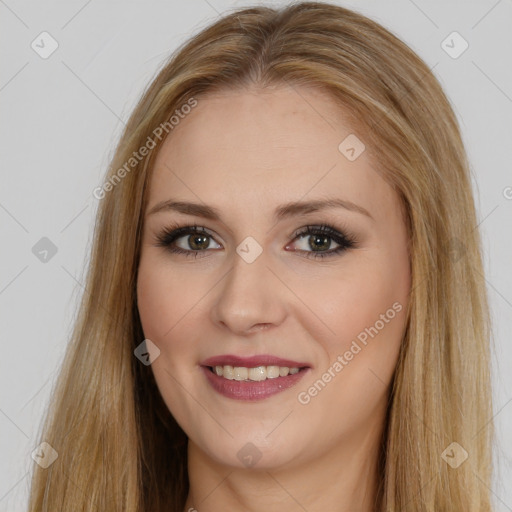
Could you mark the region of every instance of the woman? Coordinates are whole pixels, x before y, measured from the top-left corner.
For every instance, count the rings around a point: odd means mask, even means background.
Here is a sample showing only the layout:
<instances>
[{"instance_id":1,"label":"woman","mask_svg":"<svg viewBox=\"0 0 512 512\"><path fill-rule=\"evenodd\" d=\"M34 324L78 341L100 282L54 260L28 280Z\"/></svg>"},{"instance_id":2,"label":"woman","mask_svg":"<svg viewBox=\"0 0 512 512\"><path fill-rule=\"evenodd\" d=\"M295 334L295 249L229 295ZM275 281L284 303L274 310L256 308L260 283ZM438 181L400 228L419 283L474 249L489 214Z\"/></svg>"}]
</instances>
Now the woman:
<instances>
[{"instance_id":1,"label":"woman","mask_svg":"<svg viewBox=\"0 0 512 512\"><path fill-rule=\"evenodd\" d=\"M492 415L489 369L489 319L480 245L467 161L456 118L441 87L424 62L385 28L352 11L333 5L307 2L280 9L257 7L230 13L194 37L175 54L146 91L127 124L104 184L94 192L101 201L86 290L76 326L41 438L59 455L48 468L35 467L29 510L217 511L232 510L490 511Z\"/></svg>"}]
</instances>

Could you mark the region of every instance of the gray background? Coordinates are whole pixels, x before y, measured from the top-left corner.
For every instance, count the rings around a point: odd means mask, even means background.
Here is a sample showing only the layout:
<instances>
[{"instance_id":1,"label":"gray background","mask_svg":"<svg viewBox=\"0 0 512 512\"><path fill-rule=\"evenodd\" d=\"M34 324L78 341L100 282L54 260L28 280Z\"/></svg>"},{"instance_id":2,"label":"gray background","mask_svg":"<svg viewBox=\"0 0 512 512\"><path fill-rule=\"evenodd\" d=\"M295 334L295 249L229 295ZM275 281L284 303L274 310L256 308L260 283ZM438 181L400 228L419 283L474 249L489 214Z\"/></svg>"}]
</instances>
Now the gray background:
<instances>
[{"instance_id":1,"label":"gray background","mask_svg":"<svg viewBox=\"0 0 512 512\"><path fill-rule=\"evenodd\" d=\"M216 0L123 2L114 0L46 1L0 0L0 47L1 157L0 222L1 235L0 270L1 369L0 376L0 511L22 511L26 506L30 469L37 431L63 356L79 296L83 293L83 269L87 260L97 202L91 193L101 182L122 126L147 83L175 47L226 11L253 3ZM470 157L479 218L484 243L486 275L494 323L493 379L498 442L496 450L498 476L493 486L497 511L512 511L512 340L512 273L509 266L512 261L512 151L512 0L449 1L399 0L384 2L366 0L337 2L377 20L401 38L427 62L443 85L457 114ZM469 48L456 59L446 53L441 43L455 30L469 43ZM58 42L58 49L45 60L30 45L45 30ZM42 237L47 237L57 246L57 253L44 264L31 250ZM284 2L265 2L277 6Z\"/></svg>"}]
</instances>

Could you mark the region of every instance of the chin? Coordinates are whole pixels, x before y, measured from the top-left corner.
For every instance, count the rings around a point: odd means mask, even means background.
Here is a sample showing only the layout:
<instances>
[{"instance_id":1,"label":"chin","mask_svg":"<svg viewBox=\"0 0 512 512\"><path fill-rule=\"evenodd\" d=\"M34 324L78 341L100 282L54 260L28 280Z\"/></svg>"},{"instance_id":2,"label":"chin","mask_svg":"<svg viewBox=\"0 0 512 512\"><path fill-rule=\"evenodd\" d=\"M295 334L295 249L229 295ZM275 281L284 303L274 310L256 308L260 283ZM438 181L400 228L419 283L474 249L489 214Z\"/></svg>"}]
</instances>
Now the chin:
<instances>
[{"instance_id":1,"label":"chin","mask_svg":"<svg viewBox=\"0 0 512 512\"><path fill-rule=\"evenodd\" d=\"M304 449L310 444L305 437L303 430L299 429L295 435L289 429L278 434L270 429L259 427L233 430L233 438L226 434L220 439L216 439L209 433L204 432L202 442L195 444L210 458L219 464L235 468L245 468L249 470L274 470L288 468L299 462L304 455ZM273 428L279 423L278 421Z\"/></svg>"}]
</instances>

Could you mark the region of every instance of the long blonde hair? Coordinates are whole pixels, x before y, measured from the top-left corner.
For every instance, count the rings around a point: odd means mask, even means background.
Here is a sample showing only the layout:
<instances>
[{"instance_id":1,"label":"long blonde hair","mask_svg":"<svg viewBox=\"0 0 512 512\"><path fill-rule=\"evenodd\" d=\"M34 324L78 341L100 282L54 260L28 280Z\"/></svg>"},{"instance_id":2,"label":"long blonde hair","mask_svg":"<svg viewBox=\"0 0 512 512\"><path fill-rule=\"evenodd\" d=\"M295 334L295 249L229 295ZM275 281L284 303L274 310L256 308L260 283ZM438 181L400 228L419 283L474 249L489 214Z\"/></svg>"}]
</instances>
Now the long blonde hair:
<instances>
[{"instance_id":1,"label":"long blonde hair","mask_svg":"<svg viewBox=\"0 0 512 512\"><path fill-rule=\"evenodd\" d=\"M131 115L110 166L101 196L90 262L79 312L38 443L48 442L59 456L47 470L34 464L29 511L182 511L188 491L186 448L187 438L162 401L151 370L134 356L134 350L144 339L136 303L136 283L142 224L152 163L166 135L172 135L171 116L192 99L199 102L209 92L266 85L315 86L330 94L348 116L384 178L399 192L409 232L412 282L408 320L392 385L380 460L381 479L375 511L388 512L489 511L493 433L490 372L490 324L479 236L466 153L453 109L430 69L408 46L379 24L351 10L325 3L305 2L280 8L252 7L229 13L193 37L174 54L152 82ZM152 139L150 153L135 163L129 159ZM155 130L166 127L158 139Z\"/></svg>"}]
</instances>

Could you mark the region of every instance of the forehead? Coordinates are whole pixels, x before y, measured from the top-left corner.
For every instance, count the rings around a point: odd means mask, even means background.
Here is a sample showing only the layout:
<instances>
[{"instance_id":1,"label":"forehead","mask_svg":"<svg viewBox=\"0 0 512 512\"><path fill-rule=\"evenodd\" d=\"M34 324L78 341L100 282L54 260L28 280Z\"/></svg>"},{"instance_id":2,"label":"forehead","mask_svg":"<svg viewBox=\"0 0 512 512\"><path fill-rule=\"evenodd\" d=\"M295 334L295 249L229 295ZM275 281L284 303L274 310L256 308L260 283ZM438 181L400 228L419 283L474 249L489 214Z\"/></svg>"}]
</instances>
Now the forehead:
<instances>
[{"instance_id":1,"label":"forehead","mask_svg":"<svg viewBox=\"0 0 512 512\"><path fill-rule=\"evenodd\" d=\"M287 200L292 201L300 199L307 195L309 199L327 195L336 195L359 203L366 208L382 206L393 199L390 188L379 175L366 152L351 161L339 149L344 140L360 140L364 145L364 137L361 133L356 136L343 111L326 92L311 88L282 86L271 89L227 91L198 98L198 104L173 130L160 149L156 158L150 186L150 206L171 196L224 206L228 201L240 207L270 208Z\"/></svg>"}]
</instances>

